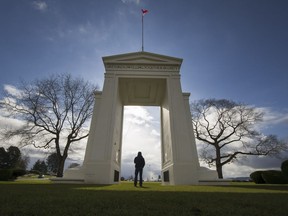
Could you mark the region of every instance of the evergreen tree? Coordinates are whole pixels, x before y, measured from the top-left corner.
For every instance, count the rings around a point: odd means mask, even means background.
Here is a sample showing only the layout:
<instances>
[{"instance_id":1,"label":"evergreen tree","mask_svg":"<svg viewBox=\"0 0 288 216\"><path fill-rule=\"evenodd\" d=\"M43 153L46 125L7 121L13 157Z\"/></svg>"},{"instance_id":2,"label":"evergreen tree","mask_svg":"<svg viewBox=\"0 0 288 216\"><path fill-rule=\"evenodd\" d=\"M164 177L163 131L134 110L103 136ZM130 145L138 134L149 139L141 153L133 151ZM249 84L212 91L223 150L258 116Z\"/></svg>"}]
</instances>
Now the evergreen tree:
<instances>
[{"instance_id":1,"label":"evergreen tree","mask_svg":"<svg viewBox=\"0 0 288 216\"><path fill-rule=\"evenodd\" d=\"M46 161L37 160L33 166L32 170L37 171L42 174L48 173L47 172L47 166L45 162Z\"/></svg>"},{"instance_id":2,"label":"evergreen tree","mask_svg":"<svg viewBox=\"0 0 288 216\"><path fill-rule=\"evenodd\" d=\"M21 153L18 147L12 146L10 146L7 150L7 152L2 146L0 149L0 168L5 169L6 169L19 168L17 167L21 160Z\"/></svg>"},{"instance_id":3,"label":"evergreen tree","mask_svg":"<svg viewBox=\"0 0 288 216\"><path fill-rule=\"evenodd\" d=\"M55 173L57 173L57 169L59 165L59 162L56 151L55 153L50 154L46 160L47 166L47 168L48 172Z\"/></svg>"}]
</instances>

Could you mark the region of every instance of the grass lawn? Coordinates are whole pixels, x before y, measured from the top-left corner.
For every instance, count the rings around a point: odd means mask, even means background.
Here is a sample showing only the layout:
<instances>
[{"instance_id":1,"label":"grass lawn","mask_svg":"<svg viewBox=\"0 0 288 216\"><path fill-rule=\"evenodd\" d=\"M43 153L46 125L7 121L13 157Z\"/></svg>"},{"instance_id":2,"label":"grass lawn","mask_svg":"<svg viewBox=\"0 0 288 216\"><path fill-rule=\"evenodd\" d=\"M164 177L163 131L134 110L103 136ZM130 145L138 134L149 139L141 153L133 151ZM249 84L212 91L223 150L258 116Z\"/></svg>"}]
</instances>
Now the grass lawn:
<instances>
[{"instance_id":1,"label":"grass lawn","mask_svg":"<svg viewBox=\"0 0 288 216\"><path fill-rule=\"evenodd\" d=\"M266 216L284 216L288 215L288 185L256 185L253 183L232 183L226 186L163 186L159 183L145 183L143 188L135 188L132 182L124 182L118 185L86 185L64 184L52 184L49 180L37 179L32 180L21 180L13 182L0 182L0 215L3 216L51 216L66 215L70 216L74 215L89 216L103 215L107 216L112 215L131 215L135 216L148 215L162 215L166 216L173 215L178 216L182 215L203 216L207 215L220 216L230 215L237 216L253 215Z\"/></svg>"}]
</instances>

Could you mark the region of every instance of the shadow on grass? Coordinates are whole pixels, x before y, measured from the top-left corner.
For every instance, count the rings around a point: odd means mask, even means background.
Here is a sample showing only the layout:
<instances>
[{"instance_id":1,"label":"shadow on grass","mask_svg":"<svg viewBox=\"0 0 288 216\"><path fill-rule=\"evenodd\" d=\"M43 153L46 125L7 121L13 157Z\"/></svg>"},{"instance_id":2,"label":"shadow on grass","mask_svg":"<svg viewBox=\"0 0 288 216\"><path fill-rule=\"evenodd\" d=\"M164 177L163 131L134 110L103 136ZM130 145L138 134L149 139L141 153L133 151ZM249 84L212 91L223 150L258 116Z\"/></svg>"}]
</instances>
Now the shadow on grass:
<instances>
[{"instance_id":1,"label":"shadow on grass","mask_svg":"<svg viewBox=\"0 0 288 216\"><path fill-rule=\"evenodd\" d=\"M216 187L221 187L225 188L229 187L230 188L237 188L253 190L261 190L278 191L288 191L288 184L280 185L279 184L275 185L259 184L250 184L252 185L245 184L241 185L235 184L236 185L222 186L218 186Z\"/></svg>"},{"instance_id":2,"label":"shadow on grass","mask_svg":"<svg viewBox=\"0 0 288 216\"><path fill-rule=\"evenodd\" d=\"M149 189L151 187L143 186L135 186L135 188L144 189Z\"/></svg>"}]
</instances>

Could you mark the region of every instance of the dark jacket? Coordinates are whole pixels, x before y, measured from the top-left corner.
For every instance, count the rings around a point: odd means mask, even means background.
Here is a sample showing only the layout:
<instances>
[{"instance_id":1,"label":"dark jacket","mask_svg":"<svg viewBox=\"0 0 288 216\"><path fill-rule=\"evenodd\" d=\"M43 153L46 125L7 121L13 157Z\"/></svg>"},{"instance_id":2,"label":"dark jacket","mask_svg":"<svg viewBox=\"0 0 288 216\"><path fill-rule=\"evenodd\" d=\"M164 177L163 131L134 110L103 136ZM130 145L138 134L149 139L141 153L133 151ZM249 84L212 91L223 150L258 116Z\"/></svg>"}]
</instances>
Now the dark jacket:
<instances>
[{"instance_id":1,"label":"dark jacket","mask_svg":"<svg viewBox=\"0 0 288 216\"><path fill-rule=\"evenodd\" d=\"M135 166L135 168L143 168L145 165L145 160L142 155L141 152L138 152L137 158L136 156L134 160Z\"/></svg>"}]
</instances>

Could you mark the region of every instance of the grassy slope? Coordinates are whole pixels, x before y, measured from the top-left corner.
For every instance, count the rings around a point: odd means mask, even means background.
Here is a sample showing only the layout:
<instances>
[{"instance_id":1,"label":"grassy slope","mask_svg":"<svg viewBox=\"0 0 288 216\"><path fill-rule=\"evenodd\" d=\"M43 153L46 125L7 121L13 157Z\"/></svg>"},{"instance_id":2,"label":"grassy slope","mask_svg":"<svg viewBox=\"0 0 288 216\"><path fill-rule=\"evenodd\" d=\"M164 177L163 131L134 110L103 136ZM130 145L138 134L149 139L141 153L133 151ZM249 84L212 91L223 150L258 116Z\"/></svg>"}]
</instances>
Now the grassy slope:
<instances>
[{"instance_id":1,"label":"grassy slope","mask_svg":"<svg viewBox=\"0 0 288 216\"><path fill-rule=\"evenodd\" d=\"M288 185L256 185L252 183L240 183L227 186L162 186L158 183L145 183L145 188L134 188L133 183L122 183L119 185L99 186L101 185L75 185L67 184L63 185L53 184L46 180L23 180L10 183L4 182L0 182L0 216L6 216L27 215L31 216L36 215L42 216L51 215L135 215L178 215L231 215L235 216L252 215L267 216L273 215L282 216L287 215L288 209L287 203L288 197Z\"/></svg>"}]
</instances>

